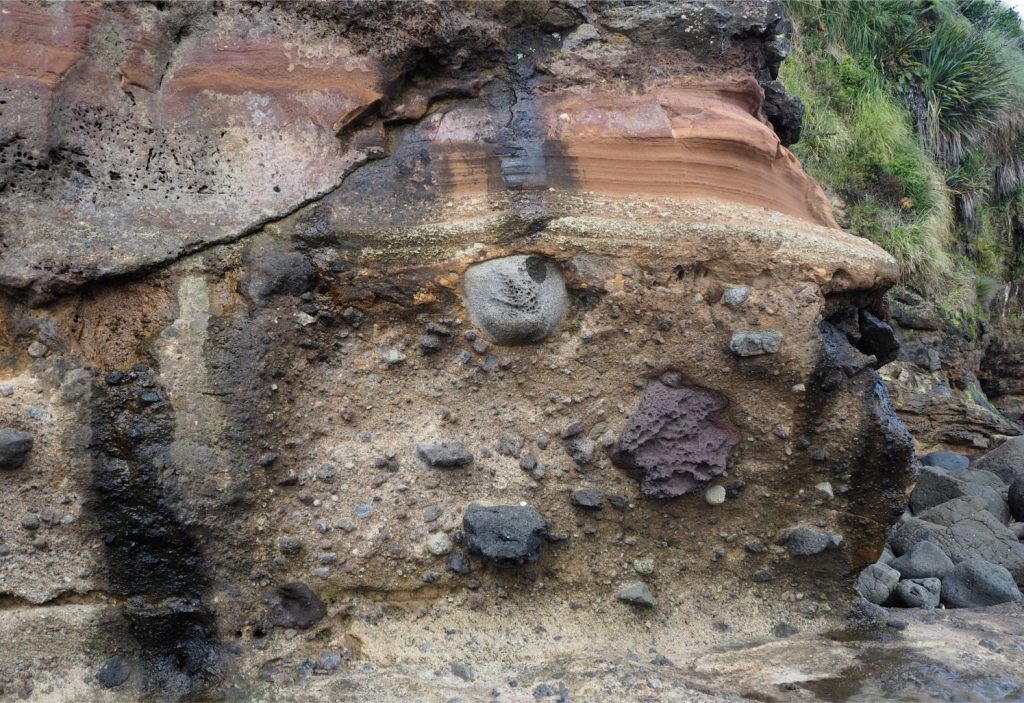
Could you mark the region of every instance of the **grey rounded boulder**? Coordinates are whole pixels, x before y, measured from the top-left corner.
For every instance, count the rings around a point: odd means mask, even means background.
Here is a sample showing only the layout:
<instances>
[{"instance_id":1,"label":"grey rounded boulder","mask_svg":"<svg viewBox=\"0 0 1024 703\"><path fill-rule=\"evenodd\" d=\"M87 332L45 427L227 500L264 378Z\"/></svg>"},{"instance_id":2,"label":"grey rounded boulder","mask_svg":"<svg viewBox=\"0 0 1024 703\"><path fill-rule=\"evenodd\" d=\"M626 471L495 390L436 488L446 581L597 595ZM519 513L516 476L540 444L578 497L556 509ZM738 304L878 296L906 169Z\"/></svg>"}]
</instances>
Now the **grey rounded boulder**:
<instances>
[{"instance_id":1,"label":"grey rounded boulder","mask_svg":"<svg viewBox=\"0 0 1024 703\"><path fill-rule=\"evenodd\" d=\"M939 578L924 578L922 579L910 579L901 581L896 587L895 592L900 601L907 607L913 607L931 609L937 608L940 602L941 583Z\"/></svg>"},{"instance_id":2,"label":"grey rounded boulder","mask_svg":"<svg viewBox=\"0 0 1024 703\"><path fill-rule=\"evenodd\" d=\"M881 605L889 599L900 578L900 573L894 569L882 563L875 563L869 565L861 571L858 577L857 584L858 591L865 599L874 604Z\"/></svg>"},{"instance_id":3,"label":"grey rounded boulder","mask_svg":"<svg viewBox=\"0 0 1024 703\"><path fill-rule=\"evenodd\" d=\"M903 556L896 558L891 564L892 568L896 570L906 579L942 578L953 569L953 563L947 555L940 548L930 541L925 540L912 545Z\"/></svg>"},{"instance_id":4,"label":"grey rounded boulder","mask_svg":"<svg viewBox=\"0 0 1024 703\"><path fill-rule=\"evenodd\" d=\"M479 555L496 566L509 569L539 560L542 545L548 534L548 522L537 510L529 506L507 505L487 506L472 502L465 513L463 522L468 550L472 553Z\"/></svg>"},{"instance_id":5,"label":"grey rounded boulder","mask_svg":"<svg viewBox=\"0 0 1024 703\"><path fill-rule=\"evenodd\" d=\"M1019 601L1024 598L1009 571L1004 567L981 559L973 558L961 562L942 580L941 601L949 607L979 607Z\"/></svg>"},{"instance_id":6,"label":"grey rounded boulder","mask_svg":"<svg viewBox=\"0 0 1024 703\"><path fill-rule=\"evenodd\" d=\"M553 333L565 316L568 306L568 297L561 269L551 260L537 255L515 255L491 260L471 266L464 274L462 284L463 298L471 321L494 343L505 345L521 345L539 342Z\"/></svg>"}]
</instances>

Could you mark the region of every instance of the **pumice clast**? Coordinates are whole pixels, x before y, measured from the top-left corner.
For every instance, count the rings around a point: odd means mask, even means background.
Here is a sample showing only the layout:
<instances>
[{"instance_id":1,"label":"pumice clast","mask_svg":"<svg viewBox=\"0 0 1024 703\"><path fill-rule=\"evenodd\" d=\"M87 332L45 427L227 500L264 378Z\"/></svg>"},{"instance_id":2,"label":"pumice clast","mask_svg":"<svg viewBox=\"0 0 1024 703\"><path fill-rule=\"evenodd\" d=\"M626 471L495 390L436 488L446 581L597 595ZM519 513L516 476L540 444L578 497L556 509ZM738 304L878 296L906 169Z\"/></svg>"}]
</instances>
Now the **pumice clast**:
<instances>
[{"instance_id":1,"label":"pumice clast","mask_svg":"<svg viewBox=\"0 0 1024 703\"><path fill-rule=\"evenodd\" d=\"M489 260L470 267L465 273L462 284L464 302L471 320L493 343L505 345L522 345L540 342L552 334L564 318L568 307L568 297L562 272L554 261L538 255L515 255Z\"/></svg>"}]
</instances>

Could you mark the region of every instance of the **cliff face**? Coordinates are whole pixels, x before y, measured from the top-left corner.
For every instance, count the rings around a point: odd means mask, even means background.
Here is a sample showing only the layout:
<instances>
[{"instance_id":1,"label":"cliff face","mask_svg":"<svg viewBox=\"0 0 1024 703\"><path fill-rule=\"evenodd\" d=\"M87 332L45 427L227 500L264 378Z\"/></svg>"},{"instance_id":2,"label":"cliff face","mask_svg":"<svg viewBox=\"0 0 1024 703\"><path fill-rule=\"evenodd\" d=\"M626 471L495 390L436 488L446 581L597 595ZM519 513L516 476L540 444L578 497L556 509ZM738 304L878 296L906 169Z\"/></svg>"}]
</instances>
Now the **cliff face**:
<instances>
[{"instance_id":1,"label":"cliff face","mask_svg":"<svg viewBox=\"0 0 1024 703\"><path fill-rule=\"evenodd\" d=\"M32 437L31 451L0 473L0 618L16 636L9 658L25 674L0 685L39 697L45 684L91 700L110 682L129 701L142 689L170 698L297 691L311 673L420 662L546 659L573 648L620 654L652 637L670 652L684 626L697 647L768 633L784 615L822 628L849 597L854 569L873 560L905 500L912 446L875 369L890 359L881 296L899 275L893 260L878 248L837 228L823 194L777 137L794 138L793 106L773 82L785 52L784 21L775 3L357 3L330 4L5 4L0 20L0 284L6 293L0 339L0 425ZM67 682L31 660L41 642L53 647ZM56 611L65 625L62 643L48 635ZM374 696L404 699L397 682ZM90 658L71 660L89 642Z\"/></svg>"}]
</instances>

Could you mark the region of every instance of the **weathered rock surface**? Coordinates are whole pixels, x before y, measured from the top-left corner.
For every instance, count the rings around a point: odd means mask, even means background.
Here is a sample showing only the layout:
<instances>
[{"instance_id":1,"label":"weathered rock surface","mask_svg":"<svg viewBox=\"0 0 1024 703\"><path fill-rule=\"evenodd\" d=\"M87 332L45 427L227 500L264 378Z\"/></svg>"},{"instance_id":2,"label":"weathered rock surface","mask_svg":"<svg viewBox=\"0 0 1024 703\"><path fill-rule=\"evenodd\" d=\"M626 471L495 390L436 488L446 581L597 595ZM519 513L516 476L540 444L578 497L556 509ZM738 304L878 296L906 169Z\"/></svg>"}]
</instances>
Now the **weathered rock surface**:
<instances>
[{"instance_id":1,"label":"weathered rock surface","mask_svg":"<svg viewBox=\"0 0 1024 703\"><path fill-rule=\"evenodd\" d=\"M916 578L901 581L895 588L895 593L906 607L932 609L938 607L940 600L941 583L939 578Z\"/></svg>"},{"instance_id":2,"label":"weathered rock surface","mask_svg":"<svg viewBox=\"0 0 1024 703\"><path fill-rule=\"evenodd\" d=\"M1023 597L1009 570L999 565L976 557L960 562L942 581L942 602L949 607L965 608L995 605L1000 603L1021 601Z\"/></svg>"},{"instance_id":3,"label":"weathered rock surface","mask_svg":"<svg viewBox=\"0 0 1024 703\"><path fill-rule=\"evenodd\" d=\"M1018 541L1015 534L988 512L985 502L975 497L954 499L922 513L919 518L912 518L902 523L894 532L891 543L895 551L901 555L908 551L915 543L927 540L933 542L956 564L972 558L980 558L1005 567L1018 582L1024 583L1024 545Z\"/></svg>"},{"instance_id":4,"label":"weathered rock surface","mask_svg":"<svg viewBox=\"0 0 1024 703\"><path fill-rule=\"evenodd\" d=\"M0 303L0 425L21 428L36 440L26 468L0 474L0 630L15 633L0 670L37 675L36 695L79 700L158 698L411 699L423 696L424 675L390 676L397 660L427 663L468 700L509 689L494 662L554 659L579 642L635 646L637 617L646 617L658 642L685 628L697 649L770 636L781 617L808 633L832 627L860 567L876 559L885 531L904 507L910 472L908 440L872 367L848 377L825 351L820 322L885 315L884 293L900 273L893 259L871 243L835 228L825 197L779 140L758 86L776 78L786 35L778 3L542 2L532 3L176 3L68 4L8 3L0 15ZM560 282L544 317L498 316L523 344L506 344L474 310L472 272L502 261L524 262L511 279L530 296ZM795 523L845 539L815 557L789 558L773 537ZM616 603L618 569L632 567L668 607L645 615ZM784 341L773 353L740 358L728 350L734 332L775 330ZM131 675L115 692L101 691L94 674L113 655L131 663ZM50 677L37 653L62 647L96 657L53 660L72 674ZM572 508L571 494L582 485L602 493L608 506L594 513ZM641 684L608 692L616 701L656 697ZM452 646L460 646L470 677L451 676ZM0 699L31 684L0 675ZM388 686L362 696L370 667ZM522 678L512 698L550 683ZM435 472L423 463L468 465L470 469ZM580 615L602 625L579 637ZM699 493L714 475L713 506Z\"/></svg>"},{"instance_id":5,"label":"weathered rock surface","mask_svg":"<svg viewBox=\"0 0 1024 703\"><path fill-rule=\"evenodd\" d=\"M10 428L1 428L0 433L0 470L10 470L20 468L26 461L34 446L34 439L31 434Z\"/></svg>"},{"instance_id":6,"label":"weathered rock surface","mask_svg":"<svg viewBox=\"0 0 1024 703\"><path fill-rule=\"evenodd\" d=\"M907 579L918 579L934 577L941 579L952 570L954 564L940 548L930 541L922 541L913 545L901 556L893 560L890 565L894 569L899 572L900 576Z\"/></svg>"},{"instance_id":7,"label":"weathered rock surface","mask_svg":"<svg viewBox=\"0 0 1024 703\"><path fill-rule=\"evenodd\" d=\"M526 344L539 342L553 333L565 315L568 302L563 276L557 265L544 257L519 255L491 260L469 267L463 277L463 295L470 319L491 341L501 344Z\"/></svg>"},{"instance_id":8,"label":"weathered rock surface","mask_svg":"<svg viewBox=\"0 0 1024 703\"><path fill-rule=\"evenodd\" d=\"M900 572L882 563L874 563L864 568L858 576L857 587L859 593L870 602L879 605L886 603L889 599L900 580Z\"/></svg>"},{"instance_id":9,"label":"weathered rock surface","mask_svg":"<svg viewBox=\"0 0 1024 703\"><path fill-rule=\"evenodd\" d=\"M726 400L710 390L680 384L681 378L670 373L660 379L649 382L639 405L613 448L613 458L617 464L633 473L640 481L643 492L651 497L668 498L684 495L700 488L702 484L723 473L729 453L739 440L734 430L720 423L716 417L726 406Z\"/></svg>"},{"instance_id":10,"label":"weathered rock surface","mask_svg":"<svg viewBox=\"0 0 1024 703\"><path fill-rule=\"evenodd\" d=\"M972 464L972 468L991 472L997 475L1006 483L1010 483L1021 477L1024 477L1024 436L1019 437L1012 437L998 447L979 458Z\"/></svg>"},{"instance_id":11,"label":"weathered rock surface","mask_svg":"<svg viewBox=\"0 0 1024 703\"><path fill-rule=\"evenodd\" d=\"M483 506L474 502L468 508L463 519L467 545L470 552L481 556L496 566L506 568L515 567L538 561L543 543L548 535L549 522L530 506Z\"/></svg>"},{"instance_id":12,"label":"weathered rock surface","mask_svg":"<svg viewBox=\"0 0 1024 703\"><path fill-rule=\"evenodd\" d=\"M940 469L924 466L918 473L917 482L910 499L911 510L917 514L956 498L971 496L981 499L986 504L986 509L1002 523L1008 522L1010 516L1008 507L999 490L991 486L984 476L987 472L982 471L950 473ZM973 482L968 474L975 474Z\"/></svg>"}]
</instances>

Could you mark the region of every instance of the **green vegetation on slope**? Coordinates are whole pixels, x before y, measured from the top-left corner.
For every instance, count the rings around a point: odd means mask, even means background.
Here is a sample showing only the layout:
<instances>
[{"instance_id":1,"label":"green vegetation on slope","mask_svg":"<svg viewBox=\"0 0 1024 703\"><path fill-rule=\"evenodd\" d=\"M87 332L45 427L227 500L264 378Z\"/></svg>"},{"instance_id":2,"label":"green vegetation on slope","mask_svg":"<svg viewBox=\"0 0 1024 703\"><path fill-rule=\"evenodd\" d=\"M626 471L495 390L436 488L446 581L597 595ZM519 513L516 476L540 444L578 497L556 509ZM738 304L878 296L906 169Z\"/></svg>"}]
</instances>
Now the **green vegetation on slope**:
<instances>
[{"instance_id":1,"label":"green vegetation on slope","mask_svg":"<svg viewBox=\"0 0 1024 703\"><path fill-rule=\"evenodd\" d=\"M1000 282L1019 276L1024 267L1024 31L1016 14L995 0L785 0L788 14L797 28L794 52L783 65L781 78L789 91L799 96L807 106L801 142L792 147L812 175L847 204L845 227L883 246L899 261L906 285L938 300L948 312L961 317L984 316L988 301L1001 288Z\"/></svg>"}]
</instances>

